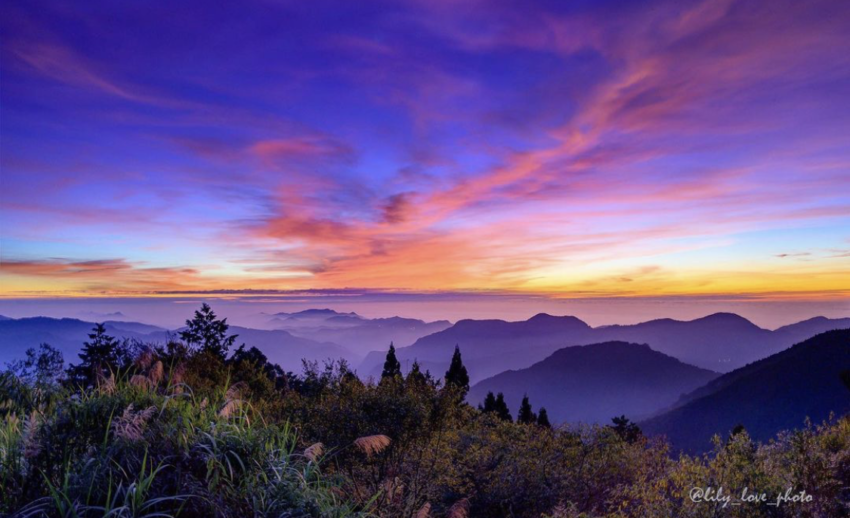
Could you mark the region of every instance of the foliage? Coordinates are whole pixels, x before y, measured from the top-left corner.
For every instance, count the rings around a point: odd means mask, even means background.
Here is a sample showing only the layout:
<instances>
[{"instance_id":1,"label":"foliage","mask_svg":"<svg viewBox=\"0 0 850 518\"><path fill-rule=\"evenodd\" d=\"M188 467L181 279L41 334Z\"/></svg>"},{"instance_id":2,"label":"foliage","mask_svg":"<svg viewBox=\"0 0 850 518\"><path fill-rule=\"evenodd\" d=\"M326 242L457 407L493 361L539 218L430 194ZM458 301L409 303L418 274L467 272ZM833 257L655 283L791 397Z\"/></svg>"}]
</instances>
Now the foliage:
<instances>
[{"instance_id":1,"label":"foliage","mask_svg":"<svg viewBox=\"0 0 850 518\"><path fill-rule=\"evenodd\" d=\"M613 425L608 425L620 438L629 443L634 443L642 438L642 432L636 423L631 422L628 418L623 415L618 417L614 417L612 420Z\"/></svg>"},{"instance_id":2,"label":"foliage","mask_svg":"<svg viewBox=\"0 0 850 518\"><path fill-rule=\"evenodd\" d=\"M537 421L537 415L533 411L527 395L525 395L522 400L518 413L517 418L517 423L524 424L535 424Z\"/></svg>"},{"instance_id":3,"label":"foliage","mask_svg":"<svg viewBox=\"0 0 850 518\"><path fill-rule=\"evenodd\" d=\"M455 387L458 393L465 397L469 390L469 385L470 379L466 368L463 364L459 346L456 345L449 368L445 375L446 385Z\"/></svg>"},{"instance_id":4,"label":"foliage","mask_svg":"<svg viewBox=\"0 0 850 518\"><path fill-rule=\"evenodd\" d=\"M136 345L131 358L121 361L108 384L54 386L55 398L31 397L40 379L29 367L0 374L0 515L55 517L134 516L235 517L251 516L502 517L832 517L847 516L850 481L850 418L845 417L781 434L768 444L756 444L742 427L724 439L717 436L712 453L697 457L675 454L664 441L644 437L636 425L621 415L609 426L551 426L544 408L535 415L526 397L514 424L502 395L489 394L479 410L464 403L463 369L456 368L444 385L415 364L405 379L393 373L391 382L363 382L344 361L305 364L302 374L285 373L256 349L240 347L228 358L214 347ZM695 502L689 497L693 488L722 487L727 493L740 494L743 489L775 496L790 488L813 495L812 502L769 505L769 501L724 508L717 502ZM123 344L101 337L101 343Z\"/></svg>"},{"instance_id":5,"label":"foliage","mask_svg":"<svg viewBox=\"0 0 850 518\"><path fill-rule=\"evenodd\" d=\"M388 380L390 381L399 379L402 375L401 370L401 365L396 356L394 344L391 343L388 351L386 357L381 376L381 380Z\"/></svg>"},{"instance_id":6,"label":"foliage","mask_svg":"<svg viewBox=\"0 0 850 518\"><path fill-rule=\"evenodd\" d=\"M127 344L107 334L104 324L97 324L89 335L89 341L84 342L82 351L79 355L80 363L72 366L68 371L68 380L71 384L85 387L99 383L102 379L106 379L115 374L128 359L128 349Z\"/></svg>"},{"instance_id":7,"label":"foliage","mask_svg":"<svg viewBox=\"0 0 850 518\"><path fill-rule=\"evenodd\" d=\"M542 427L547 428L551 428L551 424L548 417L548 413L545 407L541 407L538 413L537 418L537 424Z\"/></svg>"},{"instance_id":8,"label":"foliage","mask_svg":"<svg viewBox=\"0 0 850 518\"><path fill-rule=\"evenodd\" d=\"M186 322L186 329L179 333L180 338L190 346L197 346L202 350L224 358L228 350L234 343L238 335L227 335L228 328L227 319L218 319L210 306L204 303L200 310L195 311L194 317Z\"/></svg>"}]
</instances>

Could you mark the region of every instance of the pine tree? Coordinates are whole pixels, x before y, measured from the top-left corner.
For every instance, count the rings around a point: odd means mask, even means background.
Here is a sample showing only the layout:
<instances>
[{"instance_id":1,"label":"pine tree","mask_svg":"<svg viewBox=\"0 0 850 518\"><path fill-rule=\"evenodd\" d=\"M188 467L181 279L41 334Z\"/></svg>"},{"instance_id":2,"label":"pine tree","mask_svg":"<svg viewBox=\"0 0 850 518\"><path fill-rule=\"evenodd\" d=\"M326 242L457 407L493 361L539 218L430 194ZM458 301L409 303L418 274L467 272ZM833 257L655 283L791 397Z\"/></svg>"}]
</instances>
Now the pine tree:
<instances>
[{"instance_id":1,"label":"pine tree","mask_svg":"<svg viewBox=\"0 0 850 518\"><path fill-rule=\"evenodd\" d=\"M642 436L642 432L638 426L623 415L612 418L613 426L608 425L620 438L629 443L633 443L639 440Z\"/></svg>"},{"instance_id":2,"label":"pine tree","mask_svg":"<svg viewBox=\"0 0 850 518\"><path fill-rule=\"evenodd\" d=\"M105 326L101 323L94 326L92 333L88 334L89 341L84 342L82 352L78 354L81 361L79 365L71 366L68 371L70 382L83 386L92 385L101 377L106 377L118 370L123 359L124 353L120 341L106 333Z\"/></svg>"},{"instance_id":3,"label":"pine tree","mask_svg":"<svg viewBox=\"0 0 850 518\"><path fill-rule=\"evenodd\" d=\"M460 394L462 398L465 397L469 389L469 378L467 370L463 364L458 344L456 345L449 369L446 373L445 378L447 387L454 387Z\"/></svg>"},{"instance_id":4,"label":"pine tree","mask_svg":"<svg viewBox=\"0 0 850 518\"><path fill-rule=\"evenodd\" d=\"M522 400L520 408L518 412L517 423L526 424L531 424L536 423L537 417L534 413L530 404L529 399L527 395L525 395Z\"/></svg>"},{"instance_id":5,"label":"pine tree","mask_svg":"<svg viewBox=\"0 0 850 518\"><path fill-rule=\"evenodd\" d=\"M391 341L390 347L385 360L381 377L382 381L386 379L396 379L396 377L401 377L401 366L399 361L397 360L394 345Z\"/></svg>"},{"instance_id":6,"label":"pine tree","mask_svg":"<svg viewBox=\"0 0 850 518\"><path fill-rule=\"evenodd\" d=\"M479 405L479 410L484 413L491 413L496 411L496 400L494 395L492 391L487 393L487 394L484 400L483 405Z\"/></svg>"},{"instance_id":7,"label":"pine tree","mask_svg":"<svg viewBox=\"0 0 850 518\"><path fill-rule=\"evenodd\" d=\"M512 422L512 419L510 411L504 399L504 396L501 392L497 394L494 405L495 410L497 417L504 421Z\"/></svg>"},{"instance_id":8,"label":"pine tree","mask_svg":"<svg viewBox=\"0 0 850 518\"><path fill-rule=\"evenodd\" d=\"M542 427L551 428L551 424L549 420L547 411L546 411L545 407L541 407L538 414L537 419L537 424Z\"/></svg>"},{"instance_id":9,"label":"pine tree","mask_svg":"<svg viewBox=\"0 0 850 518\"><path fill-rule=\"evenodd\" d=\"M181 339L190 346L199 346L202 351L210 352L224 358L228 350L234 343L238 335L226 335L229 328L226 318L219 320L208 304L203 303L201 309L196 311L193 319L185 321L187 329L179 333Z\"/></svg>"},{"instance_id":10,"label":"pine tree","mask_svg":"<svg viewBox=\"0 0 850 518\"><path fill-rule=\"evenodd\" d=\"M420 386L426 384L426 376L421 371L418 361L414 361L411 367L410 371L407 376L406 381L409 386Z\"/></svg>"}]
</instances>

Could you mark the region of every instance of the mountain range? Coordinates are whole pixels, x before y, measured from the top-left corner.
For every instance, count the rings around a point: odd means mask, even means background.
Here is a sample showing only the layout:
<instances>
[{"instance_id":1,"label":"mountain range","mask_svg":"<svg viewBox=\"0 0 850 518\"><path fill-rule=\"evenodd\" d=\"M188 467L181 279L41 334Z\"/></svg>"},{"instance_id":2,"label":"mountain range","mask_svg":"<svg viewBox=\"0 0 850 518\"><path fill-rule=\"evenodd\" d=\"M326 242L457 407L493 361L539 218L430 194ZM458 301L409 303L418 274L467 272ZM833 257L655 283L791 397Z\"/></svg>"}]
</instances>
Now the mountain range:
<instances>
[{"instance_id":1,"label":"mountain range","mask_svg":"<svg viewBox=\"0 0 850 518\"><path fill-rule=\"evenodd\" d=\"M278 324L276 329L258 329L231 325L229 332L238 335L237 345L243 343L261 349L272 362L280 364L285 370L301 372L302 359L319 362L330 359L344 359L353 365L359 363L368 351L388 346L390 342L411 343L425 334L444 329L451 324L446 321L431 322L397 317L390 318L368 319L353 313L341 313L328 309L312 309L299 312L265 315L264 321ZM23 357L27 349L46 342L61 351L67 362L74 363L83 344L95 323L71 318L34 317L14 319L0 315L0 365ZM139 322L108 320L104 322L108 335L151 343L165 343L169 335L176 335L181 329L171 330Z\"/></svg>"},{"instance_id":2,"label":"mountain range","mask_svg":"<svg viewBox=\"0 0 850 518\"><path fill-rule=\"evenodd\" d=\"M799 428L807 417L818 423L834 412L840 415L850 411L850 396L839 375L850 368L850 328L850 319L814 318L771 331L759 327L737 315L721 313L689 321L662 319L629 326L592 327L574 317L541 314L524 321L462 320L453 325L446 321L430 322L399 317L375 319L329 310L311 310L260 316L263 321L286 329L257 329L231 325L230 333L239 335L236 343L257 347L286 370L301 371L302 359L313 361L342 358L355 363L366 347L413 340L413 344L395 351L405 371L414 360L439 377L444 373L456 343L460 347L472 384L467 401L476 405L489 392L502 392L514 413L522 397L528 394L534 407L545 406L553 422L607 423L614 416L623 414L640 423L647 435L666 435L675 448L693 453L709 450L714 433L727 433L740 423L756 439L767 440L780 430ZM38 317L14 319L0 316L0 364L22 358L26 349L47 342L61 351L72 364L95 323L77 319ZM163 343L178 331L136 322L110 320L103 323L110 335L150 343ZM372 351L358 370L361 377L379 376L386 352Z\"/></svg>"},{"instance_id":3,"label":"mountain range","mask_svg":"<svg viewBox=\"0 0 850 518\"><path fill-rule=\"evenodd\" d=\"M670 410L639 423L644 432L653 435L665 435L675 448L692 453L705 451L711 448L711 437L716 433L724 434L741 424L754 439L766 441L780 431L802 427L808 417L815 425L828 418L832 412L839 416L850 411L850 390L842 382L840 376L843 371L850 370L850 329L825 332L797 344L786 350L726 374L682 397Z\"/></svg>"},{"instance_id":4,"label":"mountain range","mask_svg":"<svg viewBox=\"0 0 850 518\"><path fill-rule=\"evenodd\" d=\"M473 383L507 370L528 367L542 360L563 347L615 341L646 344L654 350L671 356L691 365L718 372L728 372L787 348L795 343L825 331L850 327L850 318L838 319L814 318L774 330L762 329L741 316L729 313L718 313L690 321L662 319L631 325L592 327L575 317L539 314L525 321L511 322L500 320L462 320L442 331L422 337L410 346L397 349L396 353L404 368L415 361L436 373L444 373L455 346L459 346ZM379 375L386 351L377 351L369 354L359 368L361 374Z\"/></svg>"},{"instance_id":5,"label":"mountain range","mask_svg":"<svg viewBox=\"0 0 850 518\"><path fill-rule=\"evenodd\" d=\"M360 361L370 352L378 348L387 348L392 341L397 347L409 346L422 337L445 329L451 326L450 322L444 320L429 322L417 319L397 317L368 319L352 312L342 313L329 309L312 309L293 313L274 313L265 324L274 330L285 330L297 336L320 342L329 342L341 344Z\"/></svg>"},{"instance_id":6,"label":"mountain range","mask_svg":"<svg viewBox=\"0 0 850 518\"><path fill-rule=\"evenodd\" d=\"M681 395L705 384L717 377L717 373L686 364L672 357L653 350L647 345L615 341L560 349L545 359L525 369L507 371L481 381L471 388L467 400L473 404L481 403L488 392L503 393L510 409L515 411L526 394L535 408L545 406L552 423L578 422L591 423L609 423L612 417L625 414L634 420L651 414L674 403Z\"/></svg>"}]
</instances>

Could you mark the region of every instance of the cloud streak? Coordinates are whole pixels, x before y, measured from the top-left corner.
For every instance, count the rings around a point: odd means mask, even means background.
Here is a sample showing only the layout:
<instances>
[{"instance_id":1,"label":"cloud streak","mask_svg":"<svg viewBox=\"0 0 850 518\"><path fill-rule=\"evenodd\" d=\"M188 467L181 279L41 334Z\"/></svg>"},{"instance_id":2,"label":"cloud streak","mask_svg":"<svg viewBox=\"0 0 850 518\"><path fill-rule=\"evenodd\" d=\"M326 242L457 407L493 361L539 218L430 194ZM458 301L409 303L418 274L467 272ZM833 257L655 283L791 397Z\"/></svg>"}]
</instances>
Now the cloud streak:
<instances>
[{"instance_id":1,"label":"cloud streak","mask_svg":"<svg viewBox=\"0 0 850 518\"><path fill-rule=\"evenodd\" d=\"M141 6L114 31L103 31L112 8L78 14L38 5L16 6L1 24L11 43L3 52L12 65L4 80L4 171L3 224L5 293L51 288L45 280L82 292L113 287L125 291L267 288L300 289L363 286L386 289L489 290L616 296L794 292L850 290L850 272L840 261L846 244L850 210L850 152L839 137L850 129L850 58L845 51L850 7L838 2L787 3L780 7L750 0L724 0L638 6L604 2L581 5L471 3L463 11L439 3L405 2L374 13L353 5L344 8L348 23L328 9L208 9L185 23L185 35ZM221 19L232 19L242 37L216 38L208 29ZM788 235L804 240L807 257L789 251ZM97 105L106 96L112 108Z\"/></svg>"}]
</instances>

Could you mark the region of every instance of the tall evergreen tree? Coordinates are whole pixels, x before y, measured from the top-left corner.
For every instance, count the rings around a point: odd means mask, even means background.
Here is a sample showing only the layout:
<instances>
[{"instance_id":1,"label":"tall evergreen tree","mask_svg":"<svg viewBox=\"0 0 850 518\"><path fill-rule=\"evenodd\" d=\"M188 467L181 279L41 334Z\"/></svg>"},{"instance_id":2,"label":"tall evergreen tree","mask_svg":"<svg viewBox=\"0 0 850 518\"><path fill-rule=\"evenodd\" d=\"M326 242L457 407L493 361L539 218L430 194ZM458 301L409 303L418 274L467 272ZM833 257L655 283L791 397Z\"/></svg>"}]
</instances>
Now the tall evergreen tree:
<instances>
[{"instance_id":1,"label":"tall evergreen tree","mask_svg":"<svg viewBox=\"0 0 850 518\"><path fill-rule=\"evenodd\" d=\"M411 367L410 371L407 376L406 381L409 386L420 386L425 384L427 379L425 374L421 372L421 369L418 361L414 361Z\"/></svg>"},{"instance_id":2,"label":"tall evergreen tree","mask_svg":"<svg viewBox=\"0 0 850 518\"><path fill-rule=\"evenodd\" d=\"M79 354L80 364L70 366L68 373L69 382L83 386L95 384L100 377L105 378L119 369L124 356L121 341L107 334L103 323L99 323L92 329L92 333L88 334L89 341L84 342L82 350Z\"/></svg>"},{"instance_id":3,"label":"tall evergreen tree","mask_svg":"<svg viewBox=\"0 0 850 518\"><path fill-rule=\"evenodd\" d=\"M469 389L469 378L467 370L462 361L460 350L458 345L456 345L450 366L445 376L446 386L451 386L457 389L460 393L462 397L465 397Z\"/></svg>"},{"instance_id":4,"label":"tall evergreen tree","mask_svg":"<svg viewBox=\"0 0 850 518\"><path fill-rule=\"evenodd\" d=\"M529 399L527 395L525 395L522 400L520 408L518 412L517 423L526 424L532 424L537 421L537 417L534 413L530 404Z\"/></svg>"},{"instance_id":5,"label":"tall evergreen tree","mask_svg":"<svg viewBox=\"0 0 850 518\"><path fill-rule=\"evenodd\" d=\"M623 415L612 418L613 425L609 425L607 426L615 431L620 438L629 443L633 443L639 440L642 436L642 432L638 426Z\"/></svg>"},{"instance_id":6,"label":"tall evergreen tree","mask_svg":"<svg viewBox=\"0 0 850 518\"><path fill-rule=\"evenodd\" d=\"M496 415L503 421L512 422L512 417L509 409L504 398L503 392L502 394L501 392L497 394L494 405Z\"/></svg>"},{"instance_id":7,"label":"tall evergreen tree","mask_svg":"<svg viewBox=\"0 0 850 518\"><path fill-rule=\"evenodd\" d=\"M496 400L494 395L492 391L487 393L487 394L484 400L483 405L479 405L479 410L484 413L491 413L496 411Z\"/></svg>"},{"instance_id":8,"label":"tall evergreen tree","mask_svg":"<svg viewBox=\"0 0 850 518\"><path fill-rule=\"evenodd\" d=\"M394 344L391 341L390 347L385 360L381 377L382 381L386 379L396 379L396 377L401 377L401 367L400 363L397 359L395 352Z\"/></svg>"},{"instance_id":9,"label":"tall evergreen tree","mask_svg":"<svg viewBox=\"0 0 850 518\"><path fill-rule=\"evenodd\" d=\"M551 428L551 424L549 420L547 411L546 411L545 407L541 407L538 413L537 420L537 424L542 427Z\"/></svg>"},{"instance_id":10,"label":"tall evergreen tree","mask_svg":"<svg viewBox=\"0 0 850 518\"><path fill-rule=\"evenodd\" d=\"M217 319L216 315L208 304L203 303L200 310L196 310L194 316L191 320L186 320L187 329L179 333L181 339L190 346L198 346L202 351L210 352L219 356L224 359L228 350L234 343L238 335L227 335L228 328L227 319Z\"/></svg>"}]
</instances>

